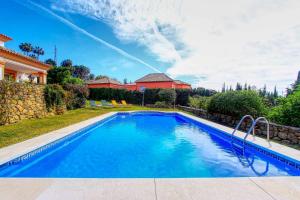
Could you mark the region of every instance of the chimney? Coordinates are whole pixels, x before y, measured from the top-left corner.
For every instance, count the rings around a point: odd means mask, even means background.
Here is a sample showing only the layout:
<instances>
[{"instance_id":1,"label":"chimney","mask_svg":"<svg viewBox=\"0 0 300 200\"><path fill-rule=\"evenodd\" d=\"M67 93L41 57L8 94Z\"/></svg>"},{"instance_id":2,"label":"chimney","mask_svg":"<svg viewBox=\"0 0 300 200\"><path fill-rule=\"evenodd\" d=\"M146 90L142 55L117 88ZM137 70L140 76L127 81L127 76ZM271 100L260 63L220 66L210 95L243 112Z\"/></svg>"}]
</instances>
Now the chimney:
<instances>
[{"instance_id":1,"label":"chimney","mask_svg":"<svg viewBox=\"0 0 300 200\"><path fill-rule=\"evenodd\" d=\"M5 42L12 40L13 39L9 37L0 33L0 47L5 47Z\"/></svg>"}]
</instances>

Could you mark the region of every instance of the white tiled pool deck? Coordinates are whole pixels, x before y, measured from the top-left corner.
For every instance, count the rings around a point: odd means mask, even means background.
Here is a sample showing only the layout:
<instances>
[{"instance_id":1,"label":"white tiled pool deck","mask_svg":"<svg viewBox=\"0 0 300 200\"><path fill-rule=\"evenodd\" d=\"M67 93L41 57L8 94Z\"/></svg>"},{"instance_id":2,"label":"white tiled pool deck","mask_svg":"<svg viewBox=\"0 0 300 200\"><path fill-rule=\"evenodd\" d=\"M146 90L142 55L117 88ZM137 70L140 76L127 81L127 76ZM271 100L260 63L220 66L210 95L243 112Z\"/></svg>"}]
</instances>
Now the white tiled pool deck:
<instances>
[{"instance_id":1,"label":"white tiled pool deck","mask_svg":"<svg viewBox=\"0 0 300 200\"><path fill-rule=\"evenodd\" d=\"M300 200L300 177L246 177L244 178L193 178L171 179L156 178L142 179L69 179L61 178L57 179L53 178L0 178L0 200L13 199L62 199L66 200L71 199L122 199L126 200L137 199L166 199L174 200L178 199L187 200L201 199L224 200L275 200ZM65 136L84 127L115 114L115 112L111 112L46 134L23 142L0 149L0 164L4 163L18 157L35 149ZM250 136L248 140L255 143L295 159L300 160L300 151L275 143L269 143L260 138ZM229 133L233 132L233 129L184 113L178 112L181 114ZM237 136L242 138L245 134L242 132L237 132Z\"/></svg>"}]
</instances>

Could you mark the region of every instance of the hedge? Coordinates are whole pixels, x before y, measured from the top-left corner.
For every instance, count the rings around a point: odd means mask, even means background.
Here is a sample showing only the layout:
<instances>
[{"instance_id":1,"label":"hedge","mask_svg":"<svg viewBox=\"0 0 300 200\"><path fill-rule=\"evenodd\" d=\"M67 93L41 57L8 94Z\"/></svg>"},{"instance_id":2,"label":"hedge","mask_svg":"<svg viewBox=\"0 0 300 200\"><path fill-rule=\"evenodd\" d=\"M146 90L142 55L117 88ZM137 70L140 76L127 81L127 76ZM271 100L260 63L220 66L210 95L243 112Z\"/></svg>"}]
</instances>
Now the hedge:
<instances>
[{"instance_id":1,"label":"hedge","mask_svg":"<svg viewBox=\"0 0 300 200\"><path fill-rule=\"evenodd\" d=\"M109 101L113 99L119 101L125 99L128 103L140 105L142 104L142 98L143 94L141 92L137 91L130 91L122 89L104 88L90 88L90 92L89 99L96 100L107 100ZM162 90L167 90L165 89L146 89L145 92L145 104L154 104L158 101L166 101L162 99L161 99L158 93ZM177 89L176 92L177 97L176 98L176 104L182 105L185 106L188 104L188 99L192 92L191 90L181 89Z\"/></svg>"}]
</instances>

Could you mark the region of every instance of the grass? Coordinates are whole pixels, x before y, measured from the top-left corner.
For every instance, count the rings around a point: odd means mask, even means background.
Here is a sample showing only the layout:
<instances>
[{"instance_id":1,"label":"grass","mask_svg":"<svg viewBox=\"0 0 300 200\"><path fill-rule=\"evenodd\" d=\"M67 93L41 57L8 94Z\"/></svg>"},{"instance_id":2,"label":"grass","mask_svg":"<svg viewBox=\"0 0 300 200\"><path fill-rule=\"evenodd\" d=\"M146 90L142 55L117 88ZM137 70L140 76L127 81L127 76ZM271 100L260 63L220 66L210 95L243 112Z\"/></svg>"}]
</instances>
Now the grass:
<instances>
[{"instance_id":1,"label":"grass","mask_svg":"<svg viewBox=\"0 0 300 200\"><path fill-rule=\"evenodd\" d=\"M172 109L165 109L149 108L138 106L121 107L107 108L92 108L88 106L87 107L75 110L71 110L66 112L62 115L49 116L41 119L31 119L23 120L18 123L4 126L0 126L0 148L23 141L27 140L34 137L62 128L75 123L113 111L120 111L143 110L174 110Z\"/></svg>"}]
</instances>

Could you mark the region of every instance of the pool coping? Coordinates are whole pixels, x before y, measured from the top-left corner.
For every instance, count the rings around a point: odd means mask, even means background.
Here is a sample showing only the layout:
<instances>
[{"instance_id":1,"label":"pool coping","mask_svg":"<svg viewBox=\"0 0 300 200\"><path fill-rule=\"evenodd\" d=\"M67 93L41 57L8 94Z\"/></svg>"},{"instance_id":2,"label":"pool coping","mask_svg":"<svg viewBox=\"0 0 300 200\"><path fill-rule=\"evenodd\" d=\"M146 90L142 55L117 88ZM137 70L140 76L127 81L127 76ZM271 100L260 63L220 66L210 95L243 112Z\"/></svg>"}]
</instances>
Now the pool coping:
<instances>
[{"instance_id":1,"label":"pool coping","mask_svg":"<svg viewBox=\"0 0 300 200\"><path fill-rule=\"evenodd\" d=\"M2 165L17 158L22 156L46 145L50 143L54 142L67 136L88 126L96 123L100 121L108 118L118 113L148 112L174 113L176 113L206 125L220 130L228 134L230 134L233 130L232 128L201 118L183 112L177 111L167 111L144 110L140 111L124 111L110 112L78 123L38 136L25 141L2 148L0 148L0 165ZM300 151L274 142L268 142L264 139L250 135L248 136L247 141L254 144L295 160L300 162ZM237 131L235 135L238 139L243 139L245 132Z\"/></svg>"},{"instance_id":2,"label":"pool coping","mask_svg":"<svg viewBox=\"0 0 300 200\"><path fill-rule=\"evenodd\" d=\"M165 199L180 200L192 200L196 199L219 200L251 200L255 199L264 200L298 200L300 193L300 177L282 176L284 177L239 177L217 178L124 178L120 179L112 178L16 178L0 178L0 188L1 198L6 199L19 199L22 195L22 199L112 199L117 200L130 199L161 200ZM67 136L81 129L105 119L114 115L119 112L112 112L77 123L61 129L6 147L0 149L0 163L9 161L25 154L45 145ZM163 113L177 113L209 126L212 126L225 132L230 133L233 129L222 125L181 112L168 111ZM294 149L272 142L272 150L277 151L291 157L298 158L299 154ZM253 138L249 137L249 139L262 145L268 147L268 143L263 138ZM243 132L237 132L237 137L242 138Z\"/></svg>"},{"instance_id":3,"label":"pool coping","mask_svg":"<svg viewBox=\"0 0 300 200\"><path fill-rule=\"evenodd\" d=\"M0 190L2 199L30 199L63 199L102 199L125 200L123 199L138 200L142 199L145 200L193 200L197 199L214 200L251 200L255 199L264 200L298 200L300 195L300 177L267 177L259 178L245 177L243 178L173 178L144 178L138 179L134 178L114 179L78 179L56 178L0 178Z\"/></svg>"}]
</instances>

